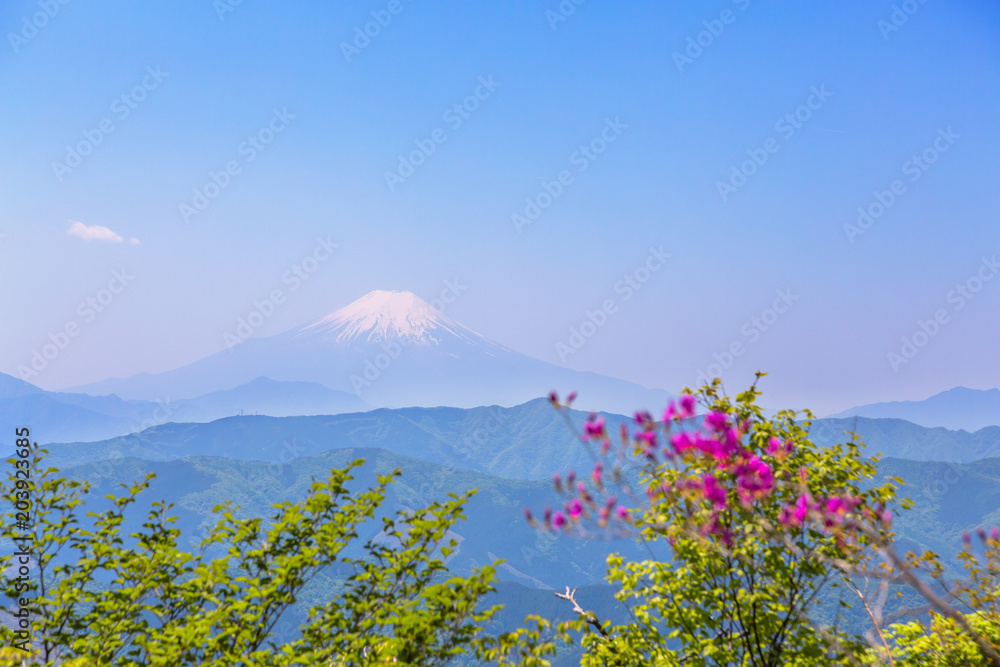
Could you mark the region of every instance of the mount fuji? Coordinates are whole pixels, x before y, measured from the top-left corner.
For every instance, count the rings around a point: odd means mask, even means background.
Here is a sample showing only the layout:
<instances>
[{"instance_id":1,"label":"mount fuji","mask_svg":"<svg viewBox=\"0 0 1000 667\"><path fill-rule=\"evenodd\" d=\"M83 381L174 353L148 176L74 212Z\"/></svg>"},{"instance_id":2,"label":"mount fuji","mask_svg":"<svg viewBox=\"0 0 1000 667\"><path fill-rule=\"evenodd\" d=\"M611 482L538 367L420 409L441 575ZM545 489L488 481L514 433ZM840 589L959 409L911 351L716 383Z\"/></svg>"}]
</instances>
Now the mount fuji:
<instances>
[{"instance_id":1,"label":"mount fuji","mask_svg":"<svg viewBox=\"0 0 1000 667\"><path fill-rule=\"evenodd\" d=\"M660 408L670 399L667 392L591 373L571 370L517 353L479 334L443 314L409 291L374 291L320 319L273 336L246 339L232 347L171 371L107 380L73 389L93 395L115 394L125 399L177 400L230 389L260 377L287 382L315 382L335 390L354 393L367 404L374 407L516 405L547 394L548 390L579 391L579 408L627 412L643 407Z\"/></svg>"}]
</instances>

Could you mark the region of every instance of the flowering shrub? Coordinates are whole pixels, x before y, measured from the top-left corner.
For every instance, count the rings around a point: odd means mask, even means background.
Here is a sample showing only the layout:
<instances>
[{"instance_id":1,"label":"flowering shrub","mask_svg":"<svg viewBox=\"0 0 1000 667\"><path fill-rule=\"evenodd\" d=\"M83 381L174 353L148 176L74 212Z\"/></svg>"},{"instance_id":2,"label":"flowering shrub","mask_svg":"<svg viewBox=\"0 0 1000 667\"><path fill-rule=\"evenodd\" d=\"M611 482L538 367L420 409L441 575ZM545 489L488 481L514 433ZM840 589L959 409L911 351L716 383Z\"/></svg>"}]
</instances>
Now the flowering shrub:
<instances>
[{"instance_id":1,"label":"flowering shrub","mask_svg":"<svg viewBox=\"0 0 1000 667\"><path fill-rule=\"evenodd\" d=\"M622 423L618 433L609 434L604 417L591 413L579 436L594 456L594 469L584 478L555 475L554 486L564 501L561 509L546 509L539 519L526 509L527 519L540 529L572 536L633 535L646 543L651 559L630 563L615 555L609 558L609 580L620 587L619 599L630 607L634 621L616 628L588 614L560 630L594 628L582 638L587 650L583 665L623 664L752 665L876 664L902 657L898 640L914 636L914 626L900 626L863 638L814 619L836 620L836 610L819 609L823 592L843 585L857 594L877 627L879 620L853 582L862 575L908 583L925 595L935 596L925 581L943 576L932 554L900 558L893 549L892 507L909 508L908 502L896 503L897 478L875 486L877 457L866 459L856 438L831 448L819 448L809 440L811 414L786 411L767 416L758 404L756 383L733 400L721 395L717 381L668 405L659 421L647 412L636 412L632 428ZM972 629L987 618L980 613L971 622L939 598L927 597L938 613L937 624L965 634L967 643L990 661L989 637ZM573 394L564 403L553 393L550 401L567 417ZM995 604L997 563L992 561L989 593ZM930 642L941 634L927 629L923 638ZM974 599L971 587L960 592L967 602Z\"/></svg>"}]
</instances>

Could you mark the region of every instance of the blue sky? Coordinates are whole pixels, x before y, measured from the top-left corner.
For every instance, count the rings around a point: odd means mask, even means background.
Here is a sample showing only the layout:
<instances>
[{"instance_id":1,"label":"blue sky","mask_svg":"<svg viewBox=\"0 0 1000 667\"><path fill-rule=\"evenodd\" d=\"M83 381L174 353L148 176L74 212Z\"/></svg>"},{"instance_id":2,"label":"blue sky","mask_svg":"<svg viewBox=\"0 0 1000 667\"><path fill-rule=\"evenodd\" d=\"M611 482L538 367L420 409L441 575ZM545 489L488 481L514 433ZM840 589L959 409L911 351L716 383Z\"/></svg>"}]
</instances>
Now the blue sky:
<instances>
[{"instance_id":1,"label":"blue sky","mask_svg":"<svg viewBox=\"0 0 1000 667\"><path fill-rule=\"evenodd\" d=\"M745 0L692 3L584 2L562 21L557 1L450 4L429 2L297 3L221 2L53 2L43 17L45 3L13 1L1 6L0 188L1 371L13 373L70 323L80 331L33 381L49 390L131 373L165 371L224 348L224 335L275 287L289 294L257 333L275 333L332 311L373 289L410 289L430 301L452 280L466 287L446 313L503 345L542 359L675 391L718 369L732 390L747 384L756 369L768 371L767 404L831 411L878 400L920 398L957 385L984 388L1000 384L1000 280L984 279L999 248L1000 10L995 2L828 2L789 6ZM314 252L319 237L340 247L292 292L282 277ZM608 299L615 311L572 355L556 351ZM512 221L562 173L571 179L535 220L518 230ZM619 282L644 266L652 246L671 257L629 296ZM181 212L207 184L231 163L236 172L196 216ZM387 186L386 172L428 140L435 148L403 181ZM108 228L123 241L87 240L67 233L73 222ZM343 49L374 17L392 20L347 58ZM844 231L878 198L891 202L866 230ZM755 154L744 183L722 196L718 185ZM101 140L68 171L66 149L91 140ZM110 285L120 290L91 317L85 304ZM980 275L981 289L960 300L953 290ZM460 124L447 111L473 96ZM915 167L912 158L925 152L936 161ZM112 274L125 268L125 287Z\"/></svg>"}]
</instances>

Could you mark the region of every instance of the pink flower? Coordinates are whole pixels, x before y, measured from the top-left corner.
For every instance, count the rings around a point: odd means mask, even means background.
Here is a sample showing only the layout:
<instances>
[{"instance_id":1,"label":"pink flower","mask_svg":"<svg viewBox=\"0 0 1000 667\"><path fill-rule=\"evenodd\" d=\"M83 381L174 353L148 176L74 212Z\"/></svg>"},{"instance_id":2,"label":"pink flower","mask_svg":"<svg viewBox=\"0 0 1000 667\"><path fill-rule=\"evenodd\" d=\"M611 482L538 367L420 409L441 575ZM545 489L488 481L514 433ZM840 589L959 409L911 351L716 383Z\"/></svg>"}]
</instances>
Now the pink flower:
<instances>
[{"instance_id":1,"label":"pink flower","mask_svg":"<svg viewBox=\"0 0 1000 667\"><path fill-rule=\"evenodd\" d=\"M623 506L619 506L617 510L618 517L626 521L628 518L628 510Z\"/></svg>"},{"instance_id":2,"label":"pink flower","mask_svg":"<svg viewBox=\"0 0 1000 667\"><path fill-rule=\"evenodd\" d=\"M693 416L695 408L695 398L689 394L683 394L680 399L680 417L683 419Z\"/></svg>"},{"instance_id":3,"label":"pink flower","mask_svg":"<svg viewBox=\"0 0 1000 667\"><path fill-rule=\"evenodd\" d=\"M711 475L704 477L703 486L703 495L716 509L724 509L726 506L726 490L719 486L717 480Z\"/></svg>"},{"instance_id":4,"label":"pink flower","mask_svg":"<svg viewBox=\"0 0 1000 667\"><path fill-rule=\"evenodd\" d=\"M770 494L773 487L773 474L769 466L754 455L737 465L735 469L738 492L743 503L748 504L753 501L763 498Z\"/></svg>"},{"instance_id":5,"label":"pink flower","mask_svg":"<svg viewBox=\"0 0 1000 667\"><path fill-rule=\"evenodd\" d=\"M635 439L645 443L645 448L654 447L656 446L656 432L652 430L644 430L635 435Z\"/></svg>"},{"instance_id":6,"label":"pink flower","mask_svg":"<svg viewBox=\"0 0 1000 667\"><path fill-rule=\"evenodd\" d=\"M603 463L599 461L595 466L592 473L592 477L596 485L599 487L602 485L602 481Z\"/></svg>"},{"instance_id":7,"label":"pink flower","mask_svg":"<svg viewBox=\"0 0 1000 667\"><path fill-rule=\"evenodd\" d=\"M794 518L797 525L802 525L808 516L810 511L816 507L807 494L802 494L797 501L795 507Z\"/></svg>"},{"instance_id":8,"label":"pink flower","mask_svg":"<svg viewBox=\"0 0 1000 667\"><path fill-rule=\"evenodd\" d=\"M552 525L555 529L559 529L563 528L566 524L566 519L561 511L558 511L553 514L552 519Z\"/></svg>"},{"instance_id":9,"label":"pink flower","mask_svg":"<svg viewBox=\"0 0 1000 667\"><path fill-rule=\"evenodd\" d=\"M568 406L574 401L577 396L577 392L573 391L567 396L566 401L566 405Z\"/></svg>"},{"instance_id":10,"label":"pink flower","mask_svg":"<svg viewBox=\"0 0 1000 667\"><path fill-rule=\"evenodd\" d=\"M681 432L673 435L671 441L675 451L679 454L695 446L695 439L693 435L687 432Z\"/></svg>"},{"instance_id":11,"label":"pink flower","mask_svg":"<svg viewBox=\"0 0 1000 667\"><path fill-rule=\"evenodd\" d=\"M793 450L793 440L788 440L783 443L776 437L771 437L766 448L767 454L774 456L779 460L784 460Z\"/></svg>"},{"instance_id":12,"label":"pink flower","mask_svg":"<svg viewBox=\"0 0 1000 667\"><path fill-rule=\"evenodd\" d=\"M555 488L557 492L562 492L562 484L560 475L556 472L553 476L553 483Z\"/></svg>"},{"instance_id":13,"label":"pink flower","mask_svg":"<svg viewBox=\"0 0 1000 667\"><path fill-rule=\"evenodd\" d=\"M585 441L592 439L599 439L603 437L605 433L605 422L603 417L597 418L595 413L591 413L584 425L584 433L581 438Z\"/></svg>"},{"instance_id":14,"label":"pink flower","mask_svg":"<svg viewBox=\"0 0 1000 667\"><path fill-rule=\"evenodd\" d=\"M672 400L668 405L664 412L663 419L664 423L668 423L672 421L677 414L676 407Z\"/></svg>"},{"instance_id":15,"label":"pink flower","mask_svg":"<svg viewBox=\"0 0 1000 667\"><path fill-rule=\"evenodd\" d=\"M728 426L728 415L725 413L717 411L712 411L705 416L705 423L706 427L715 432L722 432Z\"/></svg>"},{"instance_id":16,"label":"pink flower","mask_svg":"<svg viewBox=\"0 0 1000 667\"><path fill-rule=\"evenodd\" d=\"M583 512L583 506L579 499L575 499L570 503L569 510L569 515L573 520L577 520Z\"/></svg>"},{"instance_id":17,"label":"pink flower","mask_svg":"<svg viewBox=\"0 0 1000 667\"><path fill-rule=\"evenodd\" d=\"M812 510L816 509L816 505L805 492L798 499L795 504L783 507L779 514L779 522L784 526L792 526L801 527L804 523Z\"/></svg>"}]
</instances>

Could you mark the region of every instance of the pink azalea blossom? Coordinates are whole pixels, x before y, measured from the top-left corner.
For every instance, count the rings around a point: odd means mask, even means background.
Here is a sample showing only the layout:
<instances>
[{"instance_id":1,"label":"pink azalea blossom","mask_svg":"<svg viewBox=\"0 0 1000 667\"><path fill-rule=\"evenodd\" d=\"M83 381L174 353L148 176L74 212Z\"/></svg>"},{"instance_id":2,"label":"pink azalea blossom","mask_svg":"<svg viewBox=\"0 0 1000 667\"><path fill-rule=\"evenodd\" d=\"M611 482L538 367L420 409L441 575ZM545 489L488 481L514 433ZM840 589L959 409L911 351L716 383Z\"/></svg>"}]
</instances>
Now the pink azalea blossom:
<instances>
[{"instance_id":1,"label":"pink azalea blossom","mask_svg":"<svg viewBox=\"0 0 1000 667\"><path fill-rule=\"evenodd\" d=\"M674 434L671 439L671 443L678 454L682 453L687 450L695 446L695 437L690 433L684 432Z\"/></svg>"},{"instance_id":2,"label":"pink azalea blossom","mask_svg":"<svg viewBox=\"0 0 1000 667\"><path fill-rule=\"evenodd\" d=\"M703 494L705 499L712 503L715 508L722 509L726 507L726 494L725 489L720 486L714 476L709 475L704 478L703 484Z\"/></svg>"},{"instance_id":3,"label":"pink azalea blossom","mask_svg":"<svg viewBox=\"0 0 1000 667\"><path fill-rule=\"evenodd\" d=\"M693 416L695 408L695 400L693 396L689 394L683 394L680 399L680 417L683 419Z\"/></svg>"},{"instance_id":4,"label":"pink azalea blossom","mask_svg":"<svg viewBox=\"0 0 1000 667\"><path fill-rule=\"evenodd\" d=\"M592 473L592 477L596 485L601 486L602 482L603 464L602 462L598 462L595 466Z\"/></svg>"},{"instance_id":5,"label":"pink azalea blossom","mask_svg":"<svg viewBox=\"0 0 1000 667\"><path fill-rule=\"evenodd\" d=\"M728 426L728 416L725 412L713 411L706 415L705 420L705 426L715 432L721 432Z\"/></svg>"},{"instance_id":6,"label":"pink azalea blossom","mask_svg":"<svg viewBox=\"0 0 1000 667\"><path fill-rule=\"evenodd\" d=\"M605 422L603 417L596 417L595 413L591 413L584 425L584 432L581 437L585 441L592 439L599 439L603 437L605 433Z\"/></svg>"},{"instance_id":7,"label":"pink azalea blossom","mask_svg":"<svg viewBox=\"0 0 1000 667\"><path fill-rule=\"evenodd\" d=\"M796 522L796 525L802 525L808 516L809 512L815 509L815 505L809 497L808 494L802 494L797 501L795 507L794 518Z\"/></svg>"},{"instance_id":8,"label":"pink azalea blossom","mask_svg":"<svg viewBox=\"0 0 1000 667\"><path fill-rule=\"evenodd\" d=\"M773 487L773 474L769 466L755 455L753 455L735 467L737 490L744 504L763 498L770 494Z\"/></svg>"},{"instance_id":9,"label":"pink azalea blossom","mask_svg":"<svg viewBox=\"0 0 1000 667\"><path fill-rule=\"evenodd\" d=\"M561 511L558 511L553 514L552 519L552 525L555 529L559 529L563 528L566 524L566 519Z\"/></svg>"},{"instance_id":10,"label":"pink azalea blossom","mask_svg":"<svg viewBox=\"0 0 1000 667\"><path fill-rule=\"evenodd\" d=\"M569 514L572 519L575 520L579 518L583 511L583 506L579 499L575 499L570 503L569 510Z\"/></svg>"}]
</instances>

